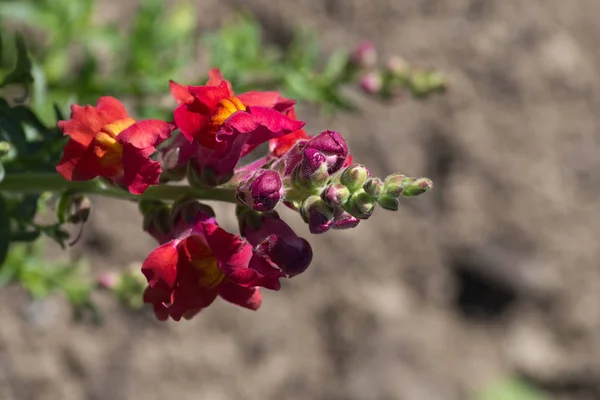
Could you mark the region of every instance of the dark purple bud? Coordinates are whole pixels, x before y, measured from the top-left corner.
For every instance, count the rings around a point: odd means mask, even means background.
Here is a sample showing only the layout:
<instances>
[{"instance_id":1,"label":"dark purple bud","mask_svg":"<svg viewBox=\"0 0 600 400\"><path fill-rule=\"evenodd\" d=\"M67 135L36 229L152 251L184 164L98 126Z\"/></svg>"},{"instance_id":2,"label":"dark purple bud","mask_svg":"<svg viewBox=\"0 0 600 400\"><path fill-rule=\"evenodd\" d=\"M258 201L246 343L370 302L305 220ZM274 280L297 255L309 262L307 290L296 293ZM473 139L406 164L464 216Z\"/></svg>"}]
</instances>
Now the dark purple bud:
<instances>
[{"instance_id":1,"label":"dark purple bud","mask_svg":"<svg viewBox=\"0 0 600 400\"><path fill-rule=\"evenodd\" d=\"M351 194L347 187L340 183L332 183L325 188L322 193L321 196L325 203L332 207L339 207L343 205L347 201Z\"/></svg>"},{"instance_id":2,"label":"dark purple bud","mask_svg":"<svg viewBox=\"0 0 600 400\"><path fill-rule=\"evenodd\" d=\"M304 200L300 208L300 213L305 222L309 225L309 229L311 233L316 234L323 233L330 229L333 223L334 209L329 206L318 196L313 195Z\"/></svg>"},{"instance_id":3,"label":"dark purple bud","mask_svg":"<svg viewBox=\"0 0 600 400\"><path fill-rule=\"evenodd\" d=\"M331 229L348 229L356 227L359 224L360 220L342 209L336 209L334 217L334 221Z\"/></svg>"},{"instance_id":4,"label":"dark purple bud","mask_svg":"<svg viewBox=\"0 0 600 400\"><path fill-rule=\"evenodd\" d=\"M352 52L350 56L350 60L353 65L359 68L370 68L374 66L377 62L377 55L375 47L372 41L364 40L360 42Z\"/></svg>"},{"instance_id":5,"label":"dark purple bud","mask_svg":"<svg viewBox=\"0 0 600 400\"><path fill-rule=\"evenodd\" d=\"M331 175L341 169L348 155L348 149L346 141L338 132L332 131L324 131L317 136L309 140L306 144L306 148L311 148L316 150L325 156L328 166L327 172Z\"/></svg>"},{"instance_id":6,"label":"dark purple bud","mask_svg":"<svg viewBox=\"0 0 600 400\"><path fill-rule=\"evenodd\" d=\"M347 187L351 191L349 192L354 192L362 188L365 183L370 176L370 172L364 165L358 164L352 164L344 169L340 176L340 183Z\"/></svg>"},{"instance_id":7,"label":"dark purple bud","mask_svg":"<svg viewBox=\"0 0 600 400\"><path fill-rule=\"evenodd\" d=\"M378 178L371 178L367 180L363 186L363 188L368 195L375 199L376 199L380 197L383 193L384 188L384 184L382 180Z\"/></svg>"},{"instance_id":8,"label":"dark purple bud","mask_svg":"<svg viewBox=\"0 0 600 400\"><path fill-rule=\"evenodd\" d=\"M255 211L259 211L264 212L273 210L284 196L285 192L281 177L278 172L272 170L260 169L254 173L251 177L241 183L237 189L237 196L240 201Z\"/></svg>"},{"instance_id":9,"label":"dark purple bud","mask_svg":"<svg viewBox=\"0 0 600 400\"><path fill-rule=\"evenodd\" d=\"M312 250L308 242L304 239L300 237L282 220L281 220L276 212L264 213L260 214L246 208L245 210L238 210L238 217L240 220L240 232L255 248L255 253L278 267L289 277L297 275L305 271L309 265L312 259Z\"/></svg>"},{"instance_id":10,"label":"dark purple bud","mask_svg":"<svg viewBox=\"0 0 600 400\"><path fill-rule=\"evenodd\" d=\"M211 207L192 198L183 198L173 203L171 211L171 222L172 226L176 227L180 225L190 225L196 222L200 216L205 216L214 218L215 214Z\"/></svg>"}]
</instances>

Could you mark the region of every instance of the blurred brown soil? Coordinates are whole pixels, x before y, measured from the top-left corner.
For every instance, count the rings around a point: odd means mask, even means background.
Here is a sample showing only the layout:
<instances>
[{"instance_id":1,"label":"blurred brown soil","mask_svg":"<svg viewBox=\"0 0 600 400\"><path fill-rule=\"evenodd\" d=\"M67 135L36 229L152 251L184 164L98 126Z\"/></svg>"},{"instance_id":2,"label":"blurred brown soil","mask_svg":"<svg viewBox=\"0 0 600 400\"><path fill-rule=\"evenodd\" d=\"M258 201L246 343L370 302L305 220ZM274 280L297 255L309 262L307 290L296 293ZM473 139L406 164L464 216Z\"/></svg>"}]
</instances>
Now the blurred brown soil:
<instances>
[{"instance_id":1,"label":"blurred brown soil","mask_svg":"<svg viewBox=\"0 0 600 400\"><path fill-rule=\"evenodd\" d=\"M284 45L295 27L315 29L325 50L346 49L364 37L374 40L383 58L399 54L411 62L443 70L452 82L448 94L423 102L410 100L384 105L352 92L363 112L327 118L304 114L311 132L332 127L347 136L356 160L369 165L377 176L396 171L432 177L437 187L424 197L406 201L397 214L378 210L372 219L353 230L311 237L317 259L305 274L285 283L280 293L265 292L263 308L254 313L219 302L193 320L177 324L155 322L149 313L127 313L106 297L98 297L106 316L103 327L74 323L65 304L59 298L32 305L14 288L0 292L0 399L37 400L105 399L298 400L465 400L476 390L509 375L524 378L556 399L592 400L600 398L600 202L600 131L600 2L596 0L352 0L242 1L198 0L198 14L208 30L244 6L264 23L268 41ZM140 232L140 218L133 205L101 200L77 253L91 258L95 269L122 267L143 260L154 244ZM122 2L106 1L105 18L123 17ZM216 207L223 225L234 230L233 211L226 207ZM284 214L307 237L307 230L296 215Z\"/></svg>"}]
</instances>

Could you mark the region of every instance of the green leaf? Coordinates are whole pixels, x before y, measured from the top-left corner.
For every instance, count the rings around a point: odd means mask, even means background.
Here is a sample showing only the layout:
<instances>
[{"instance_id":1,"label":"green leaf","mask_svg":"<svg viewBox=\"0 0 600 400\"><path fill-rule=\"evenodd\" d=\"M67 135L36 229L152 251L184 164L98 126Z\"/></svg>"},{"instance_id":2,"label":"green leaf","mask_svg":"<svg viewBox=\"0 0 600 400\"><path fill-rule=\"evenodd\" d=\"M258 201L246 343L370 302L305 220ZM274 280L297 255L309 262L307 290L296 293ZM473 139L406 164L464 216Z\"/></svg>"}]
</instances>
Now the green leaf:
<instances>
[{"instance_id":1,"label":"green leaf","mask_svg":"<svg viewBox=\"0 0 600 400\"><path fill-rule=\"evenodd\" d=\"M0 98L0 135L7 141L13 144L19 154L24 154L27 150L27 144L25 132L17 120L12 113L12 109L4 99Z\"/></svg>"},{"instance_id":2,"label":"green leaf","mask_svg":"<svg viewBox=\"0 0 600 400\"><path fill-rule=\"evenodd\" d=\"M34 241L40 237L41 233L38 229L33 231L29 231L13 232L10 235L10 241L13 242L30 242Z\"/></svg>"},{"instance_id":3,"label":"green leaf","mask_svg":"<svg viewBox=\"0 0 600 400\"><path fill-rule=\"evenodd\" d=\"M32 221L35 216L37 211L38 205L39 194L29 194L24 196L24 197L13 211L13 215L19 220L28 222Z\"/></svg>"},{"instance_id":4,"label":"green leaf","mask_svg":"<svg viewBox=\"0 0 600 400\"><path fill-rule=\"evenodd\" d=\"M475 395L474 400L545 400L548 398L534 387L518 379L506 379L491 385L487 387Z\"/></svg>"},{"instance_id":5,"label":"green leaf","mask_svg":"<svg viewBox=\"0 0 600 400\"><path fill-rule=\"evenodd\" d=\"M0 163L0 182L2 182L5 176L5 171L4 167L2 163Z\"/></svg>"},{"instance_id":6,"label":"green leaf","mask_svg":"<svg viewBox=\"0 0 600 400\"><path fill-rule=\"evenodd\" d=\"M9 238L10 229L9 224L8 211L7 207L6 202L2 196L0 196L0 265L1 267L8 253L10 239Z\"/></svg>"},{"instance_id":7,"label":"green leaf","mask_svg":"<svg viewBox=\"0 0 600 400\"><path fill-rule=\"evenodd\" d=\"M34 81L31 72L32 65L30 58L29 58L25 44L21 36L17 36L15 40L17 53L17 58L14 69L7 75L5 77L0 87L13 83L23 84L27 85Z\"/></svg>"}]
</instances>

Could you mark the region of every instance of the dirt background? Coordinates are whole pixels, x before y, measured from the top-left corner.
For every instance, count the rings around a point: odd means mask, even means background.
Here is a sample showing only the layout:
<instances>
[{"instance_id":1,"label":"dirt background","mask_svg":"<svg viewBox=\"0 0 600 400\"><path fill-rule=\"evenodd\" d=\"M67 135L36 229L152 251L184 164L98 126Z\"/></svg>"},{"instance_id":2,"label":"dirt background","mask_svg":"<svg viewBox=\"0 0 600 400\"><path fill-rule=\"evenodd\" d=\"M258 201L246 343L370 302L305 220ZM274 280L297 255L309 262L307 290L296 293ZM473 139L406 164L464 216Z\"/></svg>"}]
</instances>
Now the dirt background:
<instances>
[{"instance_id":1,"label":"dirt background","mask_svg":"<svg viewBox=\"0 0 600 400\"><path fill-rule=\"evenodd\" d=\"M518 376L545 391L550 399L600 399L600 250L597 243L600 224L600 157L600 23L599 0L258 0L246 1L198 0L198 16L208 30L243 6L264 23L267 39L284 45L295 27L308 27L317 31L325 50L346 49L363 37L374 40L383 58L398 54L415 63L440 69L450 78L450 92L425 102L411 100L385 105L352 93L364 112L327 119L305 114L311 132L332 127L346 135L356 159L368 165L380 176L395 171L432 177L436 184L434 192L407 202L396 214L378 210L372 219L353 230L310 238L317 258L305 274L285 283L280 293L264 292L264 305L256 314L219 301L189 323L158 323L150 313L127 313L106 296L98 299L107 317L102 327L72 322L68 307L58 298L31 305L15 287L0 293L0 400L140 399L439 400L469 400L474 391L505 377ZM94 268L117 268L142 260L154 246L141 232L136 208L120 202L98 201L93 220L77 253L92 257ZM135 8L132 2L103 1L102 18L125 18ZM231 208L217 207L223 226L234 229ZM287 220L308 236L297 215L286 213Z\"/></svg>"}]
</instances>

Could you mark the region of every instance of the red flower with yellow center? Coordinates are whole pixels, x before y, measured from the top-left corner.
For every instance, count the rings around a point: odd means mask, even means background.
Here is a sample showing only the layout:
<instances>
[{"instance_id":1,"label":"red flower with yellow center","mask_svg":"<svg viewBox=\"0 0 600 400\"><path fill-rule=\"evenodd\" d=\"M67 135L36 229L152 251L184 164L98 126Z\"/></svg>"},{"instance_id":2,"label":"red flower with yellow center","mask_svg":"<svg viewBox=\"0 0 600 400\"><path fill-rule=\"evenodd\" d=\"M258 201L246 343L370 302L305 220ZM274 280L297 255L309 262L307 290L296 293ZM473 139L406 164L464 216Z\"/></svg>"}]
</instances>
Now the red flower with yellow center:
<instances>
[{"instance_id":1,"label":"red flower with yellow center","mask_svg":"<svg viewBox=\"0 0 600 400\"><path fill-rule=\"evenodd\" d=\"M122 103L112 97L101 97L95 107L89 105L85 106L73 105L71 109L71 119L64 121L58 121L58 128L70 138L64 149L63 156L57 166L57 171L68 181L83 181L101 177L107 178L128 189L131 193L140 194L150 185L157 184L161 172L160 163L150 160L149 156L156 150L155 146L170 136L173 126L167 122L156 120L148 120L137 122L129 116Z\"/></svg>"},{"instance_id":2,"label":"red flower with yellow center","mask_svg":"<svg viewBox=\"0 0 600 400\"><path fill-rule=\"evenodd\" d=\"M241 238L227 232L218 226L214 218L199 211L191 223L178 222L173 233L174 239L163 244L154 250L143 263L142 270L148 281L148 286L144 294L144 302L152 304L156 315L159 320L190 318L211 304L219 296L232 303L254 310L258 309L261 303L261 296L258 286L276 290L280 288L279 278L284 276L283 272L255 254L251 244Z\"/></svg>"},{"instance_id":3,"label":"red flower with yellow center","mask_svg":"<svg viewBox=\"0 0 600 400\"><path fill-rule=\"evenodd\" d=\"M174 123L189 141L199 144L199 154L196 158L194 165L199 170L210 168L215 176L225 176L231 172L241 157L246 155L262 143L300 129L304 126L304 122L292 119L285 115L286 111L292 108L295 102L281 97L278 92L246 92L236 96L229 82L223 79L218 69L214 69L209 72L209 80L205 86L183 86L171 81L170 86L172 94L179 104L174 113Z\"/></svg>"}]
</instances>

